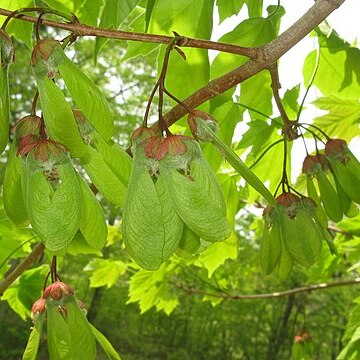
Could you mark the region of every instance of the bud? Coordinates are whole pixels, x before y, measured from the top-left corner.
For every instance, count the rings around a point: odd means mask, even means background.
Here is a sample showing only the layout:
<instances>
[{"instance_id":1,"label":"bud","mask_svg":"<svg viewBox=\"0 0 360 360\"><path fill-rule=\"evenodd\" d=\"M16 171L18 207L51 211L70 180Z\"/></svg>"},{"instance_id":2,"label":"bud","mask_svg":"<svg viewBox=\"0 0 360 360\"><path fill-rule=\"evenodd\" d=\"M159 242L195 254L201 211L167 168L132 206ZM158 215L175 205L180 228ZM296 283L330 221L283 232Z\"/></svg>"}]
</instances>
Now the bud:
<instances>
[{"instance_id":1,"label":"bud","mask_svg":"<svg viewBox=\"0 0 360 360\"><path fill-rule=\"evenodd\" d=\"M328 163L326 158L325 155L321 154L316 154L318 155L307 155L303 161L302 172L308 175L312 176L321 171L325 171L328 167Z\"/></svg>"},{"instance_id":2,"label":"bud","mask_svg":"<svg viewBox=\"0 0 360 360\"><path fill-rule=\"evenodd\" d=\"M311 334L306 331L302 330L304 331L299 332L294 338L294 342L297 343L299 343L312 342L312 338Z\"/></svg>"},{"instance_id":3,"label":"bud","mask_svg":"<svg viewBox=\"0 0 360 360\"><path fill-rule=\"evenodd\" d=\"M135 130L131 135L130 137L131 143L131 153L134 154L135 150L135 149L139 143L150 138L158 135L152 128L144 127L145 126L141 126Z\"/></svg>"},{"instance_id":4,"label":"bud","mask_svg":"<svg viewBox=\"0 0 360 360\"><path fill-rule=\"evenodd\" d=\"M28 154L32 149L38 145L41 138L42 125L42 121L40 117L34 115L30 115L24 117L17 121L12 130L15 134L15 139L19 141L17 155L20 156L24 156Z\"/></svg>"},{"instance_id":5,"label":"bud","mask_svg":"<svg viewBox=\"0 0 360 360\"><path fill-rule=\"evenodd\" d=\"M45 162L49 160L50 159L58 159L62 157L67 151L66 147L63 145L57 142L51 140L45 139L40 141L36 147L34 154L34 156L35 160L39 160Z\"/></svg>"},{"instance_id":6,"label":"bud","mask_svg":"<svg viewBox=\"0 0 360 360\"><path fill-rule=\"evenodd\" d=\"M33 320L34 323L40 315L44 313L46 309L46 302L44 298L41 298L34 302L33 306L32 304L31 313L31 317Z\"/></svg>"},{"instance_id":7,"label":"bud","mask_svg":"<svg viewBox=\"0 0 360 360\"><path fill-rule=\"evenodd\" d=\"M187 119L189 127L195 139L199 141L211 141L211 139L207 133L202 130L201 126L199 126L199 121L203 121L205 122L207 126L209 126L212 131L216 133L218 130L218 124L216 120L209 114L200 110L192 110L189 114Z\"/></svg>"},{"instance_id":8,"label":"bud","mask_svg":"<svg viewBox=\"0 0 360 360\"><path fill-rule=\"evenodd\" d=\"M275 200L277 205L280 205L283 209L285 214L290 218L294 218L296 215L300 202L300 198L296 195L292 193L288 192L287 192L278 196Z\"/></svg>"},{"instance_id":9,"label":"bud","mask_svg":"<svg viewBox=\"0 0 360 360\"><path fill-rule=\"evenodd\" d=\"M331 156L337 157L342 156L344 152L346 152L348 149L346 141L342 139L329 139L326 144L325 147L325 152L326 156L328 156L333 157Z\"/></svg>"},{"instance_id":10,"label":"bud","mask_svg":"<svg viewBox=\"0 0 360 360\"><path fill-rule=\"evenodd\" d=\"M147 140L145 147L145 153L147 157L157 159L155 160L160 160L164 158L168 155L171 156L175 156L182 155L186 153L188 149L185 143L185 140L192 140L189 137L181 135L170 135L164 139L160 136L154 136Z\"/></svg>"},{"instance_id":11,"label":"bud","mask_svg":"<svg viewBox=\"0 0 360 360\"><path fill-rule=\"evenodd\" d=\"M33 135L40 136L41 127L43 122L41 118L35 115L28 115L24 117L20 119L19 119L13 127L12 130L15 134L17 139L19 140L23 137L30 135Z\"/></svg>"},{"instance_id":12,"label":"bud","mask_svg":"<svg viewBox=\"0 0 360 360\"><path fill-rule=\"evenodd\" d=\"M43 293L43 298L48 300L49 296L52 300L60 300L64 298L68 298L72 295L74 295L74 290L68 285L62 282L57 281L50 285L45 289Z\"/></svg>"}]
</instances>

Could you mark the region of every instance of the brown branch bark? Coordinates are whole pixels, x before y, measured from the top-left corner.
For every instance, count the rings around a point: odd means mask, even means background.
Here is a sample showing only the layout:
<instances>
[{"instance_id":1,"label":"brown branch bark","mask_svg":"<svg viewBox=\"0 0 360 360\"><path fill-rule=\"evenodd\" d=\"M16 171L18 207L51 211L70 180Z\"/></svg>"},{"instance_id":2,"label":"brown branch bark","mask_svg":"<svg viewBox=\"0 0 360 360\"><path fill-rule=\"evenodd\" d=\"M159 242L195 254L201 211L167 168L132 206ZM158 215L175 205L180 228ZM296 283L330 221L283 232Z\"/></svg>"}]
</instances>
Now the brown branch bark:
<instances>
[{"instance_id":1,"label":"brown branch bark","mask_svg":"<svg viewBox=\"0 0 360 360\"><path fill-rule=\"evenodd\" d=\"M172 36L167 36L163 35L132 32L95 27L76 23L65 23L43 19L42 20L41 25L67 30L79 36L90 36L101 37L110 39L127 40L141 42L164 44L168 44L175 38ZM176 44L177 46L184 47L208 49L240 55L252 58L257 55L257 50L254 48L248 48L230 44L186 37L184 36L180 36ZM37 17L21 14L14 15L14 19L35 23L38 21ZM0 7L0 15L8 16L13 12Z\"/></svg>"},{"instance_id":2,"label":"brown branch bark","mask_svg":"<svg viewBox=\"0 0 360 360\"><path fill-rule=\"evenodd\" d=\"M177 283L173 283L173 285L182 290L188 293L192 294L205 295L220 298L234 300L248 300L271 299L278 298L282 297L291 296L298 293L309 292L327 289L337 287L353 285L360 284L360 277L359 277L352 280L342 281L341 282L323 283L305 286L292 289L284 291L269 293L259 294L235 295L230 294L222 292L214 293L197 289L181 284Z\"/></svg>"},{"instance_id":3,"label":"brown branch bark","mask_svg":"<svg viewBox=\"0 0 360 360\"><path fill-rule=\"evenodd\" d=\"M42 243L38 243L33 249L31 253L0 283L0 297L10 285L25 271L30 267L43 252L45 247Z\"/></svg>"}]
</instances>

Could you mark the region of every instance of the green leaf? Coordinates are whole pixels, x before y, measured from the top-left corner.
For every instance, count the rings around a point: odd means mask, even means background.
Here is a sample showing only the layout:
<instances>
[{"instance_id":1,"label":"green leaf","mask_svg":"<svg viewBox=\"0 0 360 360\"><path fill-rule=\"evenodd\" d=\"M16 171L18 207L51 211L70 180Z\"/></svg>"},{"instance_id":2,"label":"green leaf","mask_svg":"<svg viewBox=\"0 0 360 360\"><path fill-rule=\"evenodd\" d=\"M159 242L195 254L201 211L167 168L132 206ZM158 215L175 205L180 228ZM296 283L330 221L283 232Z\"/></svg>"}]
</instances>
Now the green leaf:
<instances>
[{"instance_id":1,"label":"green leaf","mask_svg":"<svg viewBox=\"0 0 360 360\"><path fill-rule=\"evenodd\" d=\"M65 99L64 95L60 89L56 86L52 80L47 77L42 78L36 77L45 125L51 139L59 142L65 145L69 150L73 158L74 157L79 157L86 154L87 148L80 134L71 108L69 104Z\"/></svg>"},{"instance_id":2,"label":"green leaf","mask_svg":"<svg viewBox=\"0 0 360 360\"><path fill-rule=\"evenodd\" d=\"M164 179L159 175L155 185L147 168L143 168L137 163L139 154L144 149L138 148L134 156L134 164L128 190L123 221L123 235L126 247L134 261L144 268L150 270L155 270L173 254L180 240L182 232L182 222L176 212L170 199L167 188L164 185Z\"/></svg>"},{"instance_id":3,"label":"green leaf","mask_svg":"<svg viewBox=\"0 0 360 360\"><path fill-rule=\"evenodd\" d=\"M61 310L50 298L46 300L47 318L47 340L49 355L50 360L65 360L74 359L72 351L70 331L64 318L59 311Z\"/></svg>"},{"instance_id":4,"label":"green leaf","mask_svg":"<svg viewBox=\"0 0 360 360\"><path fill-rule=\"evenodd\" d=\"M325 34L319 30L317 32L320 48L320 56L318 68L313 83L325 96L334 95L341 98L358 99L360 96L360 70L358 65L360 60L360 49L353 47L339 37L335 31L331 31L331 34ZM307 86L314 70L316 62L316 50L313 50L307 57L304 63L303 73L304 77L304 81Z\"/></svg>"},{"instance_id":5,"label":"green leaf","mask_svg":"<svg viewBox=\"0 0 360 360\"><path fill-rule=\"evenodd\" d=\"M228 239L224 241L211 244L206 250L201 253L197 259L194 264L197 266L206 268L208 272L208 277L211 278L215 270L223 264L229 259L236 259L238 252L238 244L236 236L233 232Z\"/></svg>"},{"instance_id":6,"label":"green leaf","mask_svg":"<svg viewBox=\"0 0 360 360\"><path fill-rule=\"evenodd\" d=\"M125 187L122 183L111 170L104 160L100 153L99 153L90 146L88 146L88 153L86 157L80 158L80 162L86 171L89 176L91 180L99 191L107 200L115 205L119 206L123 205L125 194Z\"/></svg>"},{"instance_id":7,"label":"green leaf","mask_svg":"<svg viewBox=\"0 0 360 360\"><path fill-rule=\"evenodd\" d=\"M47 5L51 8L67 14L70 16L74 9L74 1L72 0L44 0Z\"/></svg>"},{"instance_id":8,"label":"green leaf","mask_svg":"<svg viewBox=\"0 0 360 360\"><path fill-rule=\"evenodd\" d=\"M269 181L269 189L270 193L274 193L281 179L282 175L282 171L281 171L283 164L284 143L282 142L271 147L266 153L263 158L254 165L251 165L251 169L254 173L259 178L262 183ZM276 132L276 127L272 125L273 129L272 135L267 138L264 142L267 148L272 144L281 139L281 136ZM287 171L290 172L291 157L291 153L292 143L286 143L287 148L287 152L288 156L287 161ZM249 200L250 202L255 200L257 196L250 188ZM247 159L247 162L255 163L255 159L252 158L252 154L250 154ZM267 202L271 198L266 198ZM251 185L251 184L248 180L248 184ZM255 187L253 188L258 191Z\"/></svg>"},{"instance_id":9,"label":"green leaf","mask_svg":"<svg viewBox=\"0 0 360 360\"><path fill-rule=\"evenodd\" d=\"M253 108L265 114L272 114L272 101L271 78L268 71L263 71L241 83L240 103L251 106ZM250 110L249 111L250 115L253 119L257 119L262 116Z\"/></svg>"},{"instance_id":10,"label":"green leaf","mask_svg":"<svg viewBox=\"0 0 360 360\"><path fill-rule=\"evenodd\" d=\"M247 4L249 17L258 17L262 16L263 2L263 0L245 0L246 4Z\"/></svg>"},{"instance_id":11,"label":"green leaf","mask_svg":"<svg viewBox=\"0 0 360 360\"><path fill-rule=\"evenodd\" d=\"M216 3L219 13L220 23L221 23L227 18L233 15L237 15L239 13L245 2L245 0L217 0Z\"/></svg>"},{"instance_id":12,"label":"green leaf","mask_svg":"<svg viewBox=\"0 0 360 360\"><path fill-rule=\"evenodd\" d=\"M30 221L32 226L36 232L41 238L47 248L51 251L58 251L64 248L71 241L78 229L80 220L80 216L82 209L82 199L80 193L80 188L76 174L71 164L69 158L65 163L57 165L56 168L60 182L55 190L51 183L44 174L44 170L34 158L31 152L27 157L23 170L24 174L22 186L26 196L26 205Z\"/></svg>"},{"instance_id":13,"label":"green leaf","mask_svg":"<svg viewBox=\"0 0 360 360\"><path fill-rule=\"evenodd\" d=\"M97 131L106 139L110 139L114 132L113 119L112 113L109 105L104 95L91 79L71 61L59 47L58 51L62 54L62 60L59 62L58 67L61 77L64 79L66 86L75 102L86 118Z\"/></svg>"},{"instance_id":14,"label":"green leaf","mask_svg":"<svg viewBox=\"0 0 360 360\"><path fill-rule=\"evenodd\" d=\"M90 272L90 287L98 287L107 286L108 288L112 287L120 276L126 273L127 268L127 264L119 260L107 259L93 259L85 266L84 271Z\"/></svg>"},{"instance_id":15,"label":"green leaf","mask_svg":"<svg viewBox=\"0 0 360 360\"><path fill-rule=\"evenodd\" d=\"M181 0L177 1L157 0L154 5L150 21L149 30L150 33L169 35L172 36L174 31L181 35L204 39L210 39L212 30L213 0ZM170 57L168 68L173 70L167 73L166 80L167 89L181 100L185 98L199 88L207 84L209 80L209 62L207 52L200 49L184 49L183 50L187 58L186 62L175 52ZM163 58L165 48L163 46L159 59ZM158 61L160 67L162 61Z\"/></svg>"},{"instance_id":16,"label":"green leaf","mask_svg":"<svg viewBox=\"0 0 360 360\"><path fill-rule=\"evenodd\" d=\"M242 149L246 149L251 147L251 157L254 159L272 143L268 141L274 139L273 133L277 129L272 125L270 125L266 122L262 120L252 120L247 125L249 128L244 134L238 144L237 148Z\"/></svg>"},{"instance_id":17,"label":"green leaf","mask_svg":"<svg viewBox=\"0 0 360 360\"><path fill-rule=\"evenodd\" d=\"M29 49L33 49L32 38L33 28L33 24L24 21L13 19L6 28L7 32L12 35L18 40L24 42ZM15 10L27 7L34 7L34 0L1 0L1 7L10 10ZM0 26L5 21L6 17L4 16L0 16Z\"/></svg>"},{"instance_id":18,"label":"green leaf","mask_svg":"<svg viewBox=\"0 0 360 360\"><path fill-rule=\"evenodd\" d=\"M285 110L287 114L290 119L296 119L299 108L298 97L299 99L300 91L300 84L297 85L293 87L293 88L286 91L282 100L283 105Z\"/></svg>"},{"instance_id":19,"label":"green leaf","mask_svg":"<svg viewBox=\"0 0 360 360\"><path fill-rule=\"evenodd\" d=\"M7 165L5 171L3 183L3 203L6 213L11 220L16 224L20 226L26 226L29 222L27 213L24 201L22 194L21 177L21 162L20 158L16 156L17 146L13 140L10 150Z\"/></svg>"},{"instance_id":20,"label":"green leaf","mask_svg":"<svg viewBox=\"0 0 360 360\"><path fill-rule=\"evenodd\" d=\"M20 257L24 257L27 253L31 251L29 240L34 238L32 230L27 228L21 228L14 225L11 221L7 219L6 215L3 209L0 209L0 216L1 220L0 225L0 278L1 280L3 274L7 272L9 265L8 265L12 260Z\"/></svg>"},{"instance_id":21,"label":"green leaf","mask_svg":"<svg viewBox=\"0 0 360 360\"><path fill-rule=\"evenodd\" d=\"M148 30L150 20L153 9L155 4L155 0L147 0L146 10L145 17L145 32L149 31Z\"/></svg>"},{"instance_id":22,"label":"green leaf","mask_svg":"<svg viewBox=\"0 0 360 360\"><path fill-rule=\"evenodd\" d=\"M105 216L103 210L101 206L98 202L95 196L85 181L81 176L77 174L77 176L80 186L82 197L83 206L80 219L79 229L89 245L96 249L101 249L105 244L107 237L107 226Z\"/></svg>"},{"instance_id":23,"label":"green leaf","mask_svg":"<svg viewBox=\"0 0 360 360\"><path fill-rule=\"evenodd\" d=\"M24 320L30 316L30 312L32 305L36 299L40 298L42 292L44 280L46 275L48 271L48 265L42 265L35 268L26 271L14 282L12 286L7 289L2 296L0 300L6 300L11 308Z\"/></svg>"},{"instance_id":24,"label":"green leaf","mask_svg":"<svg viewBox=\"0 0 360 360\"><path fill-rule=\"evenodd\" d=\"M84 360L82 359L95 360L96 358L96 346L95 337L91 327L85 315L78 305L76 298L73 295L70 300L66 304L66 314L65 321L69 330L70 337L72 346L72 358L70 359L77 360Z\"/></svg>"},{"instance_id":25,"label":"green leaf","mask_svg":"<svg viewBox=\"0 0 360 360\"><path fill-rule=\"evenodd\" d=\"M346 346L342 350L340 354L338 355L337 360L344 360L353 359L355 360L358 356L360 352L360 325L359 327L360 319L360 305L357 305L351 310L347 325L346 326L346 330L342 340L343 342L347 342Z\"/></svg>"},{"instance_id":26,"label":"green leaf","mask_svg":"<svg viewBox=\"0 0 360 360\"><path fill-rule=\"evenodd\" d=\"M245 20L238 25L235 29L221 37L219 41L231 44L248 47L264 45L272 40L276 37L277 33L273 20L258 17L260 18L253 18ZM220 53L214 60L211 66L211 78L214 79L238 67L247 61L246 57L238 56L233 56L232 54ZM247 82L248 83L247 87L251 92L251 96L247 96L246 98L255 97L255 91L251 91L250 87L252 79L248 79ZM279 21L284 11L280 11L275 20ZM261 75L259 74L262 79L266 77L268 84L268 75ZM269 88L267 84L267 88L263 87L267 94ZM258 93L256 93L256 98L262 98ZM255 80L253 81L259 83L260 80ZM247 105L252 105L249 103L244 103Z\"/></svg>"},{"instance_id":27,"label":"green leaf","mask_svg":"<svg viewBox=\"0 0 360 360\"><path fill-rule=\"evenodd\" d=\"M80 22L86 24L86 25L97 26L100 13L100 10L103 5L103 0L85 0L76 12L76 14Z\"/></svg>"},{"instance_id":28,"label":"green leaf","mask_svg":"<svg viewBox=\"0 0 360 360\"><path fill-rule=\"evenodd\" d=\"M103 28L114 29L118 29L127 17L136 6L140 0L124 0L120 1L116 0L105 0L105 4L102 13L99 26ZM101 49L107 41L105 38L97 37L95 43L94 56L95 61Z\"/></svg>"},{"instance_id":29,"label":"green leaf","mask_svg":"<svg viewBox=\"0 0 360 360\"><path fill-rule=\"evenodd\" d=\"M127 304L135 302L139 302L141 313L143 313L154 307L166 311L168 315L178 304L177 298L173 296L172 287L164 281L166 277L167 272L171 273L177 265L173 263L167 262L162 264L157 271L152 271L140 270L130 278L129 297Z\"/></svg>"},{"instance_id":30,"label":"green leaf","mask_svg":"<svg viewBox=\"0 0 360 360\"><path fill-rule=\"evenodd\" d=\"M43 318L39 318L35 323L30 334L25 350L22 357L22 360L36 360L40 343L42 330L43 326Z\"/></svg>"},{"instance_id":31,"label":"green leaf","mask_svg":"<svg viewBox=\"0 0 360 360\"><path fill-rule=\"evenodd\" d=\"M314 118L314 124L320 128L331 137L335 137L347 140L348 142L353 138L360 135L360 119L359 115L360 111L360 104L359 99L349 98L344 99L333 95L326 97L321 97L312 102L316 106L320 109L328 112L327 114Z\"/></svg>"},{"instance_id":32,"label":"green leaf","mask_svg":"<svg viewBox=\"0 0 360 360\"><path fill-rule=\"evenodd\" d=\"M109 360L121 360L120 357L109 341L107 339L101 332L92 325L90 323L90 326L97 341L106 354Z\"/></svg>"},{"instance_id":33,"label":"green leaf","mask_svg":"<svg viewBox=\"0 0 360 360\"><path fill-rule=\"evenodd\" d=\"M122 59L122 61L128 60L139 56L143 56L143 57L147 56L160 46L158 44L148 43L144 42L130 41L129 40L125 55ZM135 32L142 32L144 28L145 18L146 14L144 12L138 16L131 24L131 30Z\"/></svg>"}]
</instances>

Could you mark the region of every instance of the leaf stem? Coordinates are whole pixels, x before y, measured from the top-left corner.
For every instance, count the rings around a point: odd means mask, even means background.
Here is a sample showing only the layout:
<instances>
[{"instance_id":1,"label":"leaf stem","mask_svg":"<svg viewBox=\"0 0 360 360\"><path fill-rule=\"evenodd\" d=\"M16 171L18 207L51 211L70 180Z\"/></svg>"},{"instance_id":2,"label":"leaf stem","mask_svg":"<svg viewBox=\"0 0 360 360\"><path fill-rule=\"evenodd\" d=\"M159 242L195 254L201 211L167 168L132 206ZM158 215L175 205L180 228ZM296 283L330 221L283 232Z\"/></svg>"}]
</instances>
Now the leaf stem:
<instances>
[{"instance_id":1,"label":"leaf stem","mask_svg":"<svg viewBox=\"0 0 360 360\"><path fill-rule=\"evenodd\" d=\"M267 115L264 113L258 110L247 105L243 104L239 102L236 102L235 104L243 107L248 110L252 111L259 114L260 115L261 115L271 120L273 120L273 118L271 116Z\"/></svg>"},{"instance_id":2,"label":"leaf stem","mask_svg":"<svg viewBox=\"0 0 360 360\"><path fill-rule=\"evenodd\" d=\"M307 126L308 126L313 128L320 132L326 139L327 140L331 139L330 138L324 131L315 125L306 123L303 123L299 125L302 127ZM307 131L312 132L309 129L305 128ZM318 136L317 137L320 139Z\"/></svg>"}]
</instances>

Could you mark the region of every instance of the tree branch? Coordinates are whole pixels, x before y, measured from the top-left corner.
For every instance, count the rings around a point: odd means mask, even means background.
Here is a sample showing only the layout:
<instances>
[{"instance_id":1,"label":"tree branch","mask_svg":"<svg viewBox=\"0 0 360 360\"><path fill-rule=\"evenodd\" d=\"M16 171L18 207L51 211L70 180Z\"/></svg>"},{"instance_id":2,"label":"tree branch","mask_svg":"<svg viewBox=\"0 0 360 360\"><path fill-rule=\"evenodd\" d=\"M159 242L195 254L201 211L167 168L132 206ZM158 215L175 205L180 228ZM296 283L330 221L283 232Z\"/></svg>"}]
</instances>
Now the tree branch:
<instances>
[{"instance_id":1,"label":"tree branch","mask_svg":"<svg viewBox=\"0 0 360 360\"><path fill-rule=\"evenodd\" d=\"M205 295L213 297L234 300L249 300L270 299L291 296L298 293L309 292L332 288L336 287L347 286L351 285L360 284L360 277L350 280L338 282L328 283L323 283L305 286L292 289L284 291L278 292L260 294L238 295L233 295L226 293L222 292L214 293L197 289L178 283L173 283L173 285L182 290L188 293L193 294Z\"/></svg>"},{"instance_id":2,"label":"tree branch","mask_svg":"<svg viewBox=\"0 0 360 360\"><path fill-rule=\"evenodd\" d=\"M44 251L45 247L43 243L38 243L33 249L31 253L0 283L0 297L10 285L25 271L27 270Z\"/></svg>"},{"instance_id":3,"label":"tree branch","mask_svg":"<svg viewBox=\"0 0 360 360\"><path fill-rule=\"evenodd\" d=\"M151 43L164 44L169 44L174 38L173 36L169 36L125 31L120 30L106 29L72 22L66 23L42 19L41 25L52 27L69 31L79 36L90 36L101 37L111 39L126 40ZM233 54L242 55L251 58L256 57L258 52L256 48L250 48L229 44L200 39L191 38L183 36L179 36L176 45L182 47L209 49ZM38 19L37 17L20 14L13 15L13 18L28 22L37 23ZM14 12L1 8L0 9L0 15L9 16Z\"/></svg>"}]
</instances>

